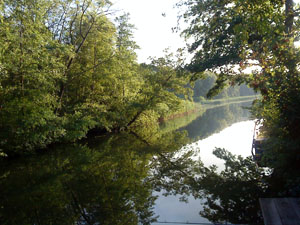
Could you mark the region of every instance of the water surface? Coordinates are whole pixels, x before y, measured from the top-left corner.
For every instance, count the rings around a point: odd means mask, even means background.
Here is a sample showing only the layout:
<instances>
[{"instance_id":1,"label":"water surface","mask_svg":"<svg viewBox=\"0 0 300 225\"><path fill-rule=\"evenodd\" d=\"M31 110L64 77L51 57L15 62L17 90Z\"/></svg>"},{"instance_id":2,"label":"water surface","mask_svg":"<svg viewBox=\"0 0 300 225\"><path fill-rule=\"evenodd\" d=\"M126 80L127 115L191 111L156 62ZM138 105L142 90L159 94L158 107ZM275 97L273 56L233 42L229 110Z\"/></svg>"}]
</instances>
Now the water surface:
<instances>
[{"instance_id":1,"label":"water surface","mask_svg":"<svg viewBox=\"0 0 300 225\"><path fill-rule=\"evenodd\" d=\"M249 112L243 108L251 103L234 104L208 109L190 118L183 118L188 122L177 125L178 131L167 132L163 129L152 132L130 134L106 135L74 144L58 145L41 154L16 160L0 162L0 224L105 224L109 225L128 224L153 224L155 218L159 216L158 221L209 222L198 214L201 209L201 201L190 197L188 204L179 202L179 196L164 197L157 190L160 181L154 171L159 171L167 176L170 171L163 171L166 165L172 166L172 170L176 171L176 167L180 168L180 162L176 162L176 157L181 155L184 150L191 149L196 153L193 158L200 157L206 165L215 164L222 167L222 162L215 158L211 153L215 146L226 148L236 154L240 154L244 156L250 155L253 122L249 120Z\"/></svg>"},{"instance_id":2,"label":"water surface","mask_svg":"<svg viewBox=\"0 0 300 225\"><path fill-rule=\"evenodd\" d=\"M248 110L244 107L249 107L249 103L245 103L241 104L233 104L209 109L186 126L179 128L188 132L188 136L192 139L192 143L188 145L188 149L200 152L192 157L199 158L203 161L206 166L213 165L213 164L218 166L220 170L224 168L224 161L219 159L211 153L216 147L225 148L234 154L246 157L251 155L251 149L254 125L254 121L249 120L250 115ZM163 222L167 221L171 221L197 223L210 223L207 219L200 217L199 213L203 208L200 200L192 197L188 197L188 204L179 200L181 196L171 196L165 197L160 192L157 202L156 200L155 212L159 217L159 221Z\"/></svg>"}]
</instances>

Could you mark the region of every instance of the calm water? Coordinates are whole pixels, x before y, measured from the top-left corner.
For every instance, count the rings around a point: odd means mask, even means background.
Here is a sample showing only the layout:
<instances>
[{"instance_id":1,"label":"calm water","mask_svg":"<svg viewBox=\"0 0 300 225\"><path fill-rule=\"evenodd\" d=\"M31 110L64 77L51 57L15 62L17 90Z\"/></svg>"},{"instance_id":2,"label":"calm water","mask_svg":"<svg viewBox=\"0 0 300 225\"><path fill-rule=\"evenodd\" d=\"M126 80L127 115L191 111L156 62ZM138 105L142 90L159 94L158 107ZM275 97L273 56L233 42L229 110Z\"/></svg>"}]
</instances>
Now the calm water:
<instances>
[{"instance_id":1,"label":"calm water","mask_svg":"<svg viewBox=\"0 0 300 225\"><path fill-rule=\"evenodd\" d=\"M253 122L249 120L249 112L243 108L251 103L244 103L212 108L198 114L175 120L164 125L160 129L137 134L109 135L95 138L81 143L57 146L49 151L32 157L8 162L1 162L0 169L0 224L105 224L109 225L128 224L153 224L153 218L159 216L158 221L192 222L205 223L209 221L198 214L202 209L201 200L188 197L188 204L179 201L180 195L165 197L160 193L166 192L161 185L162 177L167 180L170 172L175 173L178 166L178 180L184 172L177 159L181 157L185 151L192 150L195 154L189 158L196 160L199 156L205 165L216 164L220 169L224 167L223 162L212 155L212 150L216 147L226 148L235 154L249 157L253 131ZM169 132L171 126L175 127L178 131Z\"/></svg>"},{"instance_id":2,"label":"calm water","mask_svg":"<svg viewBox=\"0 0 300 225\"><path fill-rule=\"evenodd\" d=\"M248 110L244 107L249 107L249 103L242 104L234 104L222 107L218 107L208 110L202 115L198 117L186 126L179 130L186 130L189 136L193 142L186 146L194 151L198 151L198 154L194 155L193 158L198 158L199 156L206 166L213 165L217 165L220 170L224 168L224 162L212 154L212 151L217 147L225 148L234 154L246 157L251 155L251 148L253 135L254 121L249 120L250 115ZM158 221L163 222L169 221L191 223L210 223L208 220L200 216L199 213L203 208L201 204L201 200L190 197L188 199L188 204L179 200L181 196L171 196L165 197L160 193L158 193L159 197L155 206L155 212L159 217ZM166 224L174 225L178 223L166 223ZM155 225L163 223L152 223Z\"/></svg>"},{"instance_id":3,"label":"calm water","mask_svg":"<svg viewBox=\"0 0 300 225\"><path fill-rule=\"evenodd\" d=\"M193 149L199 149L199 153L194 158L200 157L206 166L213 165L217 165L220 170L224 168L224 162L212 154L215 147L221 147L227 149L234 154L240 155L244 157L250 156L251 152L250 152L252 143L253 133L254 121L244 121L242 122L237 122L221 131L213 134L207 138L195 142L188 146ZM188 197L188 204L179 201L180 196L172 196L164 197L159 192L159 199L156 201L155 212L159 217L159 221L175 221L195 223L209 223L209 221L198 214L203 208L200 200L192 197Z\"/></svg>"}]
</instances>

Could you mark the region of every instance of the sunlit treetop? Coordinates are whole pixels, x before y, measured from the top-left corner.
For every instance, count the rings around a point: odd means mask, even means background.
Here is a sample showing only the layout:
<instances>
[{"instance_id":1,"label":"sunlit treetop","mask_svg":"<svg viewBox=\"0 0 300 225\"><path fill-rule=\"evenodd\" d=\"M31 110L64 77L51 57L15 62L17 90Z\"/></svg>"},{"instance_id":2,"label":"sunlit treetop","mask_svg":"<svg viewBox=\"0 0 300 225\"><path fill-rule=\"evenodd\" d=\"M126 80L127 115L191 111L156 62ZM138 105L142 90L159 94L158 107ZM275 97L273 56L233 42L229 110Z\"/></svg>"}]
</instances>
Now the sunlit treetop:
<instances>
[{"instance_id":1,"label":"sunlit treetop","mask_svg":"<svg viewBox=\"0 0 300 225\"><path fill-rule=\"evenodd\" d=\"M210 70L220 74L217 85L221 88L227 80L232 80L232 75L243 75L248 83L250 77L245 77L245 69L255 66L262 68L270 67L270 63L275 66L279 61L283 64L287 64L286 60L280 58L280 49L293 48L293 43L299 36L298 6L294 6L292 1L252 1L232 0L218 1L214 0L198 1L187 0L177 4L186 9L185 13L180 16L189 24L188 28L183 31L183 35L193 43L189 45L189 50L194 56L187 68L196 74L208 70ZM236 80L235 76L235 82L240 82L245 79ZM194 80L198 78L199 74L194 76ZM266 72L261 69L260 72ZM212 95L216 93L211 92Z\"/></svg>"}]
</instances>

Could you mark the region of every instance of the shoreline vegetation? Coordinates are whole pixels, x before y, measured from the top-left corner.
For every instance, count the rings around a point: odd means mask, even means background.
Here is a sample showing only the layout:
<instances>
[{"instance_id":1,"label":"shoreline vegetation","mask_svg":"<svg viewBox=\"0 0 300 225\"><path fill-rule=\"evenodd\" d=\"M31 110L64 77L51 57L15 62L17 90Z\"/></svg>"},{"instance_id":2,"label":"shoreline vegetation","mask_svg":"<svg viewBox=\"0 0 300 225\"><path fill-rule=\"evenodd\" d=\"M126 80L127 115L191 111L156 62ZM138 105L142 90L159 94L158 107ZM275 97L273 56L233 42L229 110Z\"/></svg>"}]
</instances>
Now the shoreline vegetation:
<instances>
[{"instance_id":1,"label":"shoreline vegetation","mask_svg":"<svg viewBox=\"0 0 300 225\"><path fill-rule=\"evenodd\" d=\"M183 69L181 58L167 52L164 58L152 58L148 64L138 63L136 51L139 47L133 39L134 27L130 22L129 14L124 14L115 18L111 17L111 3L107 1L78 0L64 1L39 0L17 1L8 0L0 3L0 106L0 154L12 157L32 154L38 149L43 149L54 143L66 143L75 142L86 137L89 131L93 130L101 132L118 132L146 127L149 121L156 121L158 117L169 111L176 111L181 101L191 96L191 89L188 85L191 75Z\"/></svg>"},{"instance_id":2,"label":"shoreline vegetation","mask_svg":"<svg viewBox=\"0 0 300 225\"><path fill-rule=\"evenodd\" d=\"M250 96L245 96L233 97L221 99L209 100L205 100L198 102L196 102L184 101L184 106L179 110L175 112L168 114L164 116L160 117L158 121L161 123L167 122L167 121L171 120L185 116L195 113L202 112L206 110L211 108L218 107L230 104L240 103L254 101L252 100L258 99L258 95L248 95Z\"/></svg>"},{"instance_id":3,"label":"shoreline vegetation","mask_svg":"<svg viewBox=\"0 0 300 225\"><path fill-rule=\"evenodd\" d=\"M49 0L43 0L13 1L9 0L0 3L0 47L0 154L10 157L29 155L40 149L45 149L50 145L57 143L66 143L75 142L85 138L90 133L97 133L109 132L116 133L126 131L142 132L147 127L151 126L156 127L158 119L172 117L185 111L184 107L193 107L193 103L183 104L187 100L206 103L205 96L208 90L212 88L217 78L215 74L208 71L202 79L191 80L192 75L184 65L184 53L180 49L176 54L165 51L165 56L160 58L150 58L149 63L138 63L136 51L139 47L134 40L134 25L130 23L129 14L124 14L113 19L109 16L111 3L107 1L98 2L90 0L68 1L58 0L55 4ZM232 88L229 83L216 98L218 99L249 95L255 92L244 84Z\"/></svg>"},{"instance_id":4,"label":"shoreline vegetation","mask_svg":"<svg viewBox=\"0 0 300 225\"><path fill-rule=\"evenodd\" d=\"M194 103L193 107L189 106L189 107L185 109L186 111L179 113L175 113L171 115L170 114L167 118L163 118L159 120L160 124L160 128L162 133L166 133L177 130L188 125L189 124L194 120L205 113L207 111L206 110L224 106L228 106L232 104L235 104L248 103L252 102L258 98L259 97L254 95L252 96L232 97L232 98L213 100L205 100L205 102L199 103Z\"/></svg>"},{"instance_id":5,"label":"shoreline vegetation","mask_svg":"<svg viewBox=\"0 0 300 225\"><path fill-rule=\"evenodd\" d=\"M201 1L185 0L177 5L184 8L181 18L189 25L181 34L190 41L189 50L193 56L187 67L193 74L192 81L203 77L203 73L210 71L219 71L213 87L209 89L207 96L213 97L226 87L228 83L232 86L239 84L247 84L262 96L252 104L251 113L253 118L263 121L264 134L267 138L262 147L264 151L261 161L262 165L266 165L270 169L269 174L264 174L263 168L256 168L259 173L255 175L260 178L252 180L264 181L257 184L253 191L259 194L253 199L258 205L258 199L264 196L269 198L300 197L300 156L300 80L299 61L300 49L297 43L300 32L299 14L300 4L293 0L279 1ZM224 198L224 208L218 206L220 196L216 194L207 205L212 206L200 214L214 221L223 221L240 224L254 223L255 219L243 216L239 211L242 207L230 210L229 198ZM245 170L244 166L237 172L226 168L224 176L228 170L228 177L241 173L240 181L245 182L247 174L243 174ZM227 220L229 211L236 215L235 219ZM228 154L223 159L230 159L228 164L234 165ZM221 177L220 182L223 186L224 177ZM254 168L248 168L254 172ZM241 200L236 205L241 204Z\"/></svg>"},{"instance_id":6,"label":"shoreline vegetation","mask_svg":"<svg viewBox=\"0 0 300 225\"><path fill-rule=\"evenodd\" d=\"M159 132L163 134L177 130L187 125L195 119L203 114L206 110L218 107L220 107L232 104L237 104L241 103L250 102L257 99L258 95L250 95L248 96L231 97L222 99L208 100L203 100L199 102L192 102L188 100L181 100L180 104L181 108L174 112L168 113L164 116L157 119L157 123L160 125ZM91 132L92 134L87 136L87 138L96 136L100 132L96 131L95 134ZM107 134L112 132L100 131L101 134ZM0 158L6 157L4 153L0 154ZM182 118L186 118L183 123ZM150 124L154 122L149 120ZM58 142L57 144L63 144Z\"/></svg>"},{"instance_id":7,"label":"shoreline vegetation","mask_svg":"<svg viewBox=\"0 0 300 225\"><path fill-rule=\"evenodd\" d=\"M187 50L193 58L186 63L185 49L179 49L175 54L165 50L165 57L149 57L149 63L139 63L137 59L138 46L133 37L135 27L130 22L130 16L126 13L114 18L111 10L112 2L107 0L5 0L0 3L0 159L20 158L33 155L59 143L80 143L91 132L135 134L139 142L152 149L161 162L154 160L153 171L158 171L155 178L161 178L154 186L169 190L171 194L192 194L195 198L208 197L201 215L212 221L238 224L261 223L261 213L254 207L249 210L248 205L259 206L258 197L300 197L300 49L296 44L300 36L300 5L291 0L254 1L250 0L206 1L184 0L175 5L181 9L177 19L187 23L184 30L175 28L187 42ZM259 92L259 97L251 106L252 117L263 121L264 135L268 138L263 146L262 163L272 169L268 172L262 168L257 168L252 158L242 159L223 149L216 149L214 154L226 162L226 170L218 174L215 166L206 169L200 161L194 161L186 153L181 160L172 156L174 150L186 140L185 134L159 134L159 122L179 119L188 113L191 120L200 112L220 106L248 101ZM190 120L181 120L180 125L165 127L164 132L184 126ZM110 169L105 169L113 187L116 179L109 174ZM123 162L123 145L120 157L116 158L116 163ZM66 169L63 165L57 174L65 174ZM10 170L0 178L10 177ZM119 177L126 179L126 170ZM169 159L161 152L170 154ZM214 121L212 116L204 119ZM69 203L61 208L68 209ZM100 152L100 160L105 152ZM143 187L144 176L140 180ZM224 123L231 118L225 117ZM98 205L91 212L97 211ZM50 216L65 214L55 213ZM233 218L228 220L229 213ZM143 169L144 165L137 163ZM0 210L6 208L0 205Z\"/></svg>"}]
</instances>

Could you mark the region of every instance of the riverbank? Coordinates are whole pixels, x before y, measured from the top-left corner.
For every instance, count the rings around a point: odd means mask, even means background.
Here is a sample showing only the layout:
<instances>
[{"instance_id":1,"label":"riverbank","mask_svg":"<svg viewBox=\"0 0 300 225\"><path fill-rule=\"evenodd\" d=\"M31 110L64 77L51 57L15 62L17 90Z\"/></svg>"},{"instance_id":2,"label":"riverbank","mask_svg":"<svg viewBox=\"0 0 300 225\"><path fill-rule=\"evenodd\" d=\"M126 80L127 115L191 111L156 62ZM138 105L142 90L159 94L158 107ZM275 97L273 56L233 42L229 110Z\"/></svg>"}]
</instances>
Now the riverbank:
<instances>
[{"instance_id":1,"label":"riverbank","mask_svg":"<svg viewBox=\"0 0 300 225\"><path fill-rule=\"evenodd\" d=\"M250 101L259 98L259 95L252 95L248 96L244 96L234 97L222 99L206 100L198 102L202 105L220 105L230 103L239 103L247 101Z\"/></svg>"},{"instance_id":2,"label":"riverbank","mask_svg":"<svg viewBox=\"0 0 300 225\"><path fill-rule=\"evenodd\" d=\"M219 101L218 100L219 104L216 104L216 101L212 101L210 105L207 100L207 104L193 103L195 104L194 109L196 110L191 110L185 113L179 114L177 114L171 119L166 120L161 122L160 124L161 132L163 133L167 133L187 126L199 117L206 113L207 111L208 110L225 106L230 106L230 105L247 103L252 101L256 98L252 96L246 96L242 98L232 98L227 100Z\"/></svg>"},{"instance_id":3,"label":"riverbank","mask_svg":"<svg viewBox=\"0 0 300 225\"><path fill-rule=\"evenodd\" d=\"M184 221L205 222L205 218L200 217L199 213L202 209L199 199L191 201L187 204L180 202L176 195L173 202L168 198L155 199L157 191L162 188L160 182L168 178L173 179L176 174L176 182L185 179L185 174L194 173L193 165L187 156L179 158L173 158L181 152L181 147L189 143L188 134L194 133L193 126L202 133L209 134L215 133L220 129L214 124L222 124L229 118L239 119L243 109L237 104L229 107L217 107L211 110L207 110L203 118L198 120L191 126L183 132L175 132L162 135L158 132L148 129L153 132L153 137L142 138L127 132L103 135L99 137L90 139L86 142L71 144L58 144L49 151L44 151L43 153L8 161L0 162L0 185L1 189L0 196L1 202L0 212L1 216L0 223L5 224L29 224L37 223L44 224L75 224L83 221L82 213L91 224L119 224L119 218L129 221L132 225L137 220L154 221L156 215L160 216L159 220L167 221L171 218L177 221ZM112 213L111 209L119 209ZM110 215L105 218L101 215ZM190 186L184 186L192 190ZM79 211L78 206L83 210Z\"/></svg>"},{"instance_id":4,"label":"riverbank","mask_svg":"<svg viewBox=\"0 0 300 225\"><path fill-rule=\"evenodd\" d=\"M221 106L229 104L240 103L251 101L252 101L258 98L258 95L252 95L248 96L243 96L220 99L210 100L205 100L198 102L192 102L187 100L183 101L184 106L179 110L174 112L169 113L159 118L159 122L161 123L188 115L201 112L206 109L213 108L217 106Z\"/></svg>"}]
</instances>

